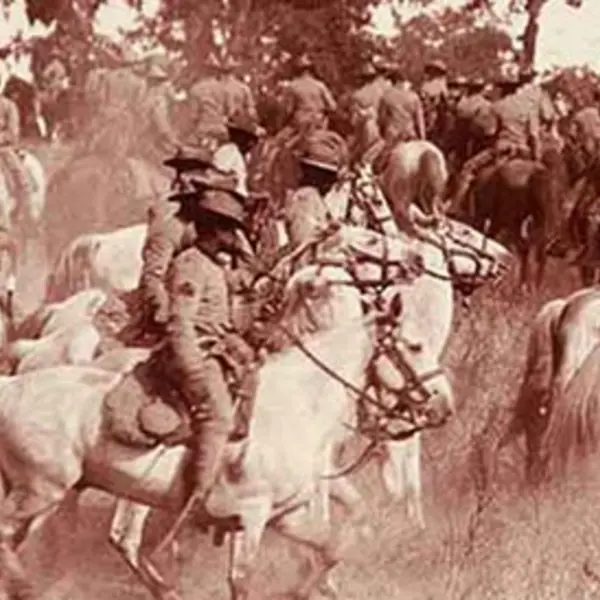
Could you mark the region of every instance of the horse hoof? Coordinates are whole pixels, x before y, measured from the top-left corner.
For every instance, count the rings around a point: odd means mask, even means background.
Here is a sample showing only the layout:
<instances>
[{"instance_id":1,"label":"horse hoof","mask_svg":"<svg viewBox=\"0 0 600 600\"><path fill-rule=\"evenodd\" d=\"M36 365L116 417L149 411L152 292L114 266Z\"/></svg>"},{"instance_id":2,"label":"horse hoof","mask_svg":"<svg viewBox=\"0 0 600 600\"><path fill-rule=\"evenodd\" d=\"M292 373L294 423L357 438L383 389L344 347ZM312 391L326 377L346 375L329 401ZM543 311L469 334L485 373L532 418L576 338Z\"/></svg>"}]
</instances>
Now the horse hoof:
<instances>
[{"instance_id":1,"label":"horse hoof","mask_svg":"<svg viewBox=\"0 0 600 600\"><path fill-rule=\"evenodd\" d=\"M339 591L335 583L331 579L327 579L327 580L323 582L318 586L317 591L323 596L332 600L338 599L339 595Z\"/></svg>"}]
</instances>

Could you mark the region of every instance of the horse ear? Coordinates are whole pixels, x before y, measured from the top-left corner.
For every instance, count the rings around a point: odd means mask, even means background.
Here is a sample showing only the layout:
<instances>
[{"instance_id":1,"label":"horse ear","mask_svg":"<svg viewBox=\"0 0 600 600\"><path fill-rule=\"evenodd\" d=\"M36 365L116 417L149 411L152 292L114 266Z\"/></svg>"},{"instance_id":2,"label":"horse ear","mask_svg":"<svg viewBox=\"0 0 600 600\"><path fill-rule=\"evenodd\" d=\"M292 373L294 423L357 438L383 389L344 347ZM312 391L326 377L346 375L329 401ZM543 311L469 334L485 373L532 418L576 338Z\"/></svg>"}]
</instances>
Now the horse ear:
<instances>
[{"instance_id":1,"label":"horse ear","mask_svg":"<svg viewBox=\"0 0 600 600\"><path fill-rule=\"evenodd\" d=\"M399 291L395 293L390 302L389 310L390 316L394 318L394 320L398 320L401 315L403 311L403 304L401 292Z\"/></svg>"}]
</instances>

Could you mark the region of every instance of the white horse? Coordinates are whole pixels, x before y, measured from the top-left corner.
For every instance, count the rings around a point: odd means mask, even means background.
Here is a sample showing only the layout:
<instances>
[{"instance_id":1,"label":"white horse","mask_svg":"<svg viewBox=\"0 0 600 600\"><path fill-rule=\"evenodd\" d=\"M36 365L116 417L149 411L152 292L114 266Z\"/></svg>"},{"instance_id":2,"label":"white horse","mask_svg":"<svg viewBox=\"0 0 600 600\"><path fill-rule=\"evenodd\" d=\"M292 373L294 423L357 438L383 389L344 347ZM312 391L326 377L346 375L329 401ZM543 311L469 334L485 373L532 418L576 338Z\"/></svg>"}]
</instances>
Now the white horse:
<instances>
[{"instance_id":1,"label":"white horse","mask_svg":"<svg viewBox=\"0 0 600 600\"><path fill-rule=\"evenodd\" d=\"M426 273L410 283L395 288L400 290L404 306L403 313L414 327L413 338L423 351L430 352L440 360L450 334L453 312L453 283L460 285L462 279L480 284L492 280L503 272L510 257L508 250L467 225L449 220L437 228L428 228L421 231L422 239L413 242L424 260ZM424 523L421 498L420 459L420 434L416 434L404 441L390 441L386 445L389 460L383 464L382 475L387 490L395 497L407 499L408 514L422 527ZM150 511L149 507L120 500L117 504L109 535L111 543L133 564L139 564L139 553L145 521ZM340 479L335 482L335 497L347 505L352 504L354 512L360 512L361 498L347 480ZM332 491L329 480L320 482L320 495L312 505L313 515L319 515L324 522L330 522L330 506L328 500ZM381 239L381 235L359 228L345 226L340 231L340 235L346 236L345 248L352 246L352 233L362 233L364 238ZM388 238L390 249L410 243L399 233L397 238ZM119 371L118 361L113 362L111 368ZM124 355L123 369L130 357ZM335 249L336 243L330 240L331 247ZM384 255L380 254L379 259L384 263ZM327 253L321 259L327 261Z\"/></svg>"},{"instance_id":2,"label":"white horse","mask_svg":"<svg viewBox=\"0 0 600 600\"><path fill-rule=\"evenodd\" d=\"M147 225L142 223L119 229L106 233L91 233L78 236L62 251L47 279L46 299L53 302L60 301L84 289L99 288L109 292L127 292L137 288L142 268L142 251L147 232Z\"/></svg>"},{"instance_id":3,"label":"white horse","mask_svg":"<svg viewBox=\"0 0 600 600\"><path fill-rule=\"evenodd\" d=\"M293 276L286 294L286 309L280 327L299 344L269 358L260 370L260 382L248 439L241 447L230 447L224 468L208 501L208 509L217 519L239 515L243 530L233 532L229 580L233 599L247 599L248 587L265 527L269 524L289 538L317 552L318 559L296 593L307 598L322 576L343 558L341 553L352 532L345 521L339 531L306 531L302 510L315 495L320 478L334 471L330 460L325 471L324 453L339 436L349 416L359 411L359 426L377 426L372 435L388 435L395 423L404 423L413 428L441 425L451 414L453 403L450 386L435 360L412 338L419 332L401 317L403 305L396 294L388 294L379 314L364 320L359 292L350 285L352 279L340 267L308 267ZM187 498L182 474L190 453L184 447L128 448L112 440L103 426L104 399L122 377L96 368L60 367L3 379L0 389L0 467L10 490L0 518L0 567L9 599L23 598L30 585L14 547L25 539L31 524L43 520L76 484L103 489L113 494L164 509L178 511ZM369 364L384 395L347 394L347 385L362 389ZM142 569L140 576L158 598L177 598L172 590L165 590L151 569ZM385 337L390 344L379 345Z\"/></svg>"}]
</instances>

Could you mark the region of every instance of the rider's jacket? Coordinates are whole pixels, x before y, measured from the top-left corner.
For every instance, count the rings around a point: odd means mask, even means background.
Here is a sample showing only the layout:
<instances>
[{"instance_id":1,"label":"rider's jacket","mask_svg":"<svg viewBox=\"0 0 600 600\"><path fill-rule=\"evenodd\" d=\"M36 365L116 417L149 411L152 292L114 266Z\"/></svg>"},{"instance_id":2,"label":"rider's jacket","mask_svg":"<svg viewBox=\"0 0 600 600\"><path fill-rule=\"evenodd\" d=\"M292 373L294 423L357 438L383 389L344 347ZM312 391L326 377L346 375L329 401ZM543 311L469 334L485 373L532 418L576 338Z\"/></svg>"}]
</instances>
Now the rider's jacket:
<instances>
[{"instance_id":1,"label":"rider's jacket","mask_svg":"<svg viewBox=\"0 0 600 600\"><path fill-rule=\"evenodd\" d=\"M4 96L0 96L0 147L15 147L19 142L20 132L19 113L16 104L11 100Z\"/></svg>"},{"instance_id":2,"label":"rider's jacket","mask_svg":"<svg viewBox=\"0 0 600 600\"><path fill-rule=\"evenodd\" d=\"M228 94L226 86L222 79L210 76L199 81L190 89L190 100L194 116L194 133L198 141L204 138L212 138L222 142L228 139L228 133L226 125L228 117Z\"/></svg>"},{"instance_id":3,"label":"rider's jacket","mask_svg":"<svg viewBox=\"0 0 600 600\"><path fill-rule=\"evenodd\" d=\"M229 75L223 79L223 84L225 88L226 96L227 115L230 119L233 115L240 114L244 114L249 116L253 120L257 121L258 117L254 98L250 87L233 75Z\"/></svg>"},{"instance_id":4,"label":"rider's jacket","mask_svg":"<svg viewBox=\"0 0 600 600\"><path fill-rule=\"evenodd\" d=\"M323 127L326 122L327 114L335 111L337 106L332 94L326 84L310 74L306 73L294 79L286 86L284 98L285 111L290 117L291 124L297 129Z\"/></svg>"},{"instance_id":5,"label":"rider's jacket","mask_svg":"<svg viewBox=\"0 0 600 600\"><path fill-rule=\"evenodd\" d=\"M518 92L508 95L494 103L494 109L498 119L498 130L496 143L498 147L512 147L522 149L526 151L532 151L539 140L539 131L540 127L539 114L531 109L531 100L525 95Z\"/></svg>"},{"instance_id":6,"label":"rider's jacket","mask_svg":"<svg viewBox=\"0 0 600 600\"><path fill-rule=\"evenodd\" d=\"M384 139L389 142L394 140L405 141L417 139L424 139L425 135L423 108L420 98L415 92L400 85L394 85L385 91L380 101L378 119L380 130Z\"/></svg>"}]
</instances>

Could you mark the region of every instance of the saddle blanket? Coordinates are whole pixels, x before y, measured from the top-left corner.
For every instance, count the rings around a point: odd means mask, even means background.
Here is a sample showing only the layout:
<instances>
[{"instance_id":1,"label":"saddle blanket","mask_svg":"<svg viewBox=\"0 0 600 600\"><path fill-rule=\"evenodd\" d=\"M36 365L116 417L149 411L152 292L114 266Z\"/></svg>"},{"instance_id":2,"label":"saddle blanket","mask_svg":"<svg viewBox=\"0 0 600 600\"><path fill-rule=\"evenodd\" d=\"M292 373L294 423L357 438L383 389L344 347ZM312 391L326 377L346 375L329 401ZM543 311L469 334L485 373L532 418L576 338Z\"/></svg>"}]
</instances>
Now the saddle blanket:
<instances>
[{"instance_id":1,"label":"saddle blanket","mask_svg":"<svg viewBox=\"0 0 600 600\"><path fill-rule=\"evenodd\" d=\"M188 418L181 401L174 392L170 393L167 389L158 389L155 383L149 381L144 362L134 368L132 372L126 374L118 384L105 398L103 416L105 432L115 440L129 446L150 448L162 443L173 445L185 442L191 435Z\"/></svg>"},{"instance_id":2,"label":"saddle blanket","mask_svg":"<svg viewBox=\"0 0 600 600\"><path fill-rule=\"evenodd\" d=\"M187 443L193 437L189 414L184 402L179 393L166 382L152 375L151 359L147 362L140 363L129 373L125 374L120 382L106 396L103 408L103 424L105 432L115 440L128 446L150 448L160 444L171 446ZM250 406L254 399L244 399L235 412L234 426L230 434L230 440L240 440L247 436L249 422Z\"/></svg>"}]
</instances>

